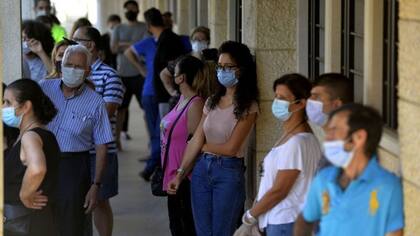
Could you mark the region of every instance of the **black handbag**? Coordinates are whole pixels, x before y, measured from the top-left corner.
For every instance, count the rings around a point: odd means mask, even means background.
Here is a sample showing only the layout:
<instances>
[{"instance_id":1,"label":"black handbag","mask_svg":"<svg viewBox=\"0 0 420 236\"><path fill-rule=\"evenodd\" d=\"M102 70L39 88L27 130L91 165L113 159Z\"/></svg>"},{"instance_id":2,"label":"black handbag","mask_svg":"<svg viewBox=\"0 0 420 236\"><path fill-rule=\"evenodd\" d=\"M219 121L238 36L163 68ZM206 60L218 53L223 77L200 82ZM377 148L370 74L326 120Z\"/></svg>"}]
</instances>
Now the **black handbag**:
<instances>
[{"instance_id":1,"label":"black handbag","mask_svg":"<svg viewBox=\"0 0 420 236\"><path fill-rule=\"evenodd\" d=\"M16 235L29 235L30 231L31 222L31 218L33 211L32 209L29 209L22 205L4 204L4 213L3 224L5 235L11 234Z\"/></svg>"},{"instance_id":2,"label":"black handbag","mask_svg":"<svg viewBox=\"0 0 420 236\"><path fill-rule=\"evenodd\" d=\"M169 132L168 138L164 155L164 157L163 167L162 168L160 164L156 168L151 178L151 190L153 195L156 196L162 197L167 196L167 192L163 190L163 185L164 173L166 168L170 145L172 133L177 122L191 102L197 95L195 95L189 100L180 113L173 124Z\"/></svg>"}]
</instances>

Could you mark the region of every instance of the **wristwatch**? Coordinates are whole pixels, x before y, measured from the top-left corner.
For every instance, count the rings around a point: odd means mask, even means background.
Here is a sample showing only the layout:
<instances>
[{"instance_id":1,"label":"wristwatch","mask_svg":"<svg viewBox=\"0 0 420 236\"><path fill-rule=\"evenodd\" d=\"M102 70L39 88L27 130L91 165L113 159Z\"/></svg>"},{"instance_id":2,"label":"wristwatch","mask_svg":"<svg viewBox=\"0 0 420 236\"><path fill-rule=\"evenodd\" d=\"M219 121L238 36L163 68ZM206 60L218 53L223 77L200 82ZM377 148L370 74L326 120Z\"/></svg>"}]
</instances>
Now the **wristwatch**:
<instances>
[{"instance_id":1,"label":"wristwatch","mask_svg":"<svg viewBox=\"0 0 420 236\"><path fill-rule=\"evenodd\" d=\"M185 171L183 168L178 168L176 172L176 173L181 175L182 177L184 175Z\"/></svg>"}]
</instances>

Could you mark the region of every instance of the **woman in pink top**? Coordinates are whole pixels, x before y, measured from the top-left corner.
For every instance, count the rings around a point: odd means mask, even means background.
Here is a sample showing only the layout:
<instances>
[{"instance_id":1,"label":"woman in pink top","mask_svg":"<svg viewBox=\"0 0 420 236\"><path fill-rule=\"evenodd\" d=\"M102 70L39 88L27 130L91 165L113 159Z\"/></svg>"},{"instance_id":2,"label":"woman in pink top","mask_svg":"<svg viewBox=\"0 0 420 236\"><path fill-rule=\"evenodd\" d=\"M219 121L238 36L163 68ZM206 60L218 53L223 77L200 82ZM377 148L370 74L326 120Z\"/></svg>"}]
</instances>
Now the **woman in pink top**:
<instances>
[{"instance_id":1,"label":"woman in pink top","mask_svg":"<svg viewBox=\"0 0 420 236\"><path fill-rule=\"evenodd\" d=\"M244 207L245 195L244 164L243 159L248 142L250 132L255 123L258 112L258 91L255 64L247 46L238 42L226 41L219 49L219 59L217 72L218 86L216 93L207 100L203 111L203 115L191 141L189 142L180 167L175 178L169 184L167 193L175 193L180 190L182 180L188 175L193 167L191 183L191 199L196 232L200 236L216 235L221 236L232 236L239 220L240 214Z\"/></svg>"},{"instance_id":2,"label":"woman in pink top","mask_svg":"<svg viewBox=\"0 0 420 236\"><path fill-rule=\"evenodd\" d=\"M166 192L169 181L176 176L177 170L181 164L183 155L187 146L187 142L196 129L200 121L204 104L204 100L208 95L208 90L203 87L208 85L207 81L215 77L211 77L199 76L203 75L203 71L207 69L200 60L192 56L186 56L179 61L175 68L174 82L179 88L181 95L179 102L161 121L161 164L166 161L163 184L163 188ZM180 185L176 195L168 195L168 208L171 232L173 236L183 236L187 235L191 236L195 236L194 224L192 214L191 205L190 180L185 178Z\"/></svg>"}]
</instances>

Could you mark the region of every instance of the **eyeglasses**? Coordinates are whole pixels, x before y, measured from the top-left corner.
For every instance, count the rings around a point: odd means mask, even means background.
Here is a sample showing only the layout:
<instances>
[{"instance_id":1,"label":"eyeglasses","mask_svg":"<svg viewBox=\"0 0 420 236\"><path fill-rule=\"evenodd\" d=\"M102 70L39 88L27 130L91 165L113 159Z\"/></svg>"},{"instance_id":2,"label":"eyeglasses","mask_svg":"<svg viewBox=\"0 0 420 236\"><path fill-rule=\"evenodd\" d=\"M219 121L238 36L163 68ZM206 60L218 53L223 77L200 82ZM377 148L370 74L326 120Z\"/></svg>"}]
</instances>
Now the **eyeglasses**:
<instances>
[{"instance_id":1,"label":"eyeglasses","mask_svg":"<svg viewBox=\"0 0 420 236\"><path fill-rule=\"evenodd\" d=\"M224 70L237 68L239 66L232 64L227 64L223 65L219 64L216 66L216 70Z\"/></svg>"}]
</instances>

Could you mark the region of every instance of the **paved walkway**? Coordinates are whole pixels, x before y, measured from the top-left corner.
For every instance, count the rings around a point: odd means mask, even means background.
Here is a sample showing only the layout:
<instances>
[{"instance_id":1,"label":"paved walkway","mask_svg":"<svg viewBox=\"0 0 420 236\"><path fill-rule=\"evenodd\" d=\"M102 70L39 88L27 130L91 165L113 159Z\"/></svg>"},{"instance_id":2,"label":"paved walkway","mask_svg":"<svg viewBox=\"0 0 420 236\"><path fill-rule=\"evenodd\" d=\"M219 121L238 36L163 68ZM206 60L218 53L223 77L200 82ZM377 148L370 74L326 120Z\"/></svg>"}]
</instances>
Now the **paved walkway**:
<instances>
[{"instance_id":1,"label":"paved walkway","mask_svg":"<svg viewBox=\"0 0 420 236\"><path fill-rule=\"evenodd\" d=\"M123 141L123 145L124 151L119 154L119 195L111 199L111 203L114 213L114 227L113 236L170 236L168 219L167 215L166 198L157 197L153 197L150 190L150 185L138 177L138 171L143 169L145 163L137 161L148 154L148 142L145 124L144 125L143 114L138 107L137 101L133 100L130 110L130 123L129 132L132 138L130 141ZM94 235L99 236L96 232Z\"/></svg>"}]
</instances>

